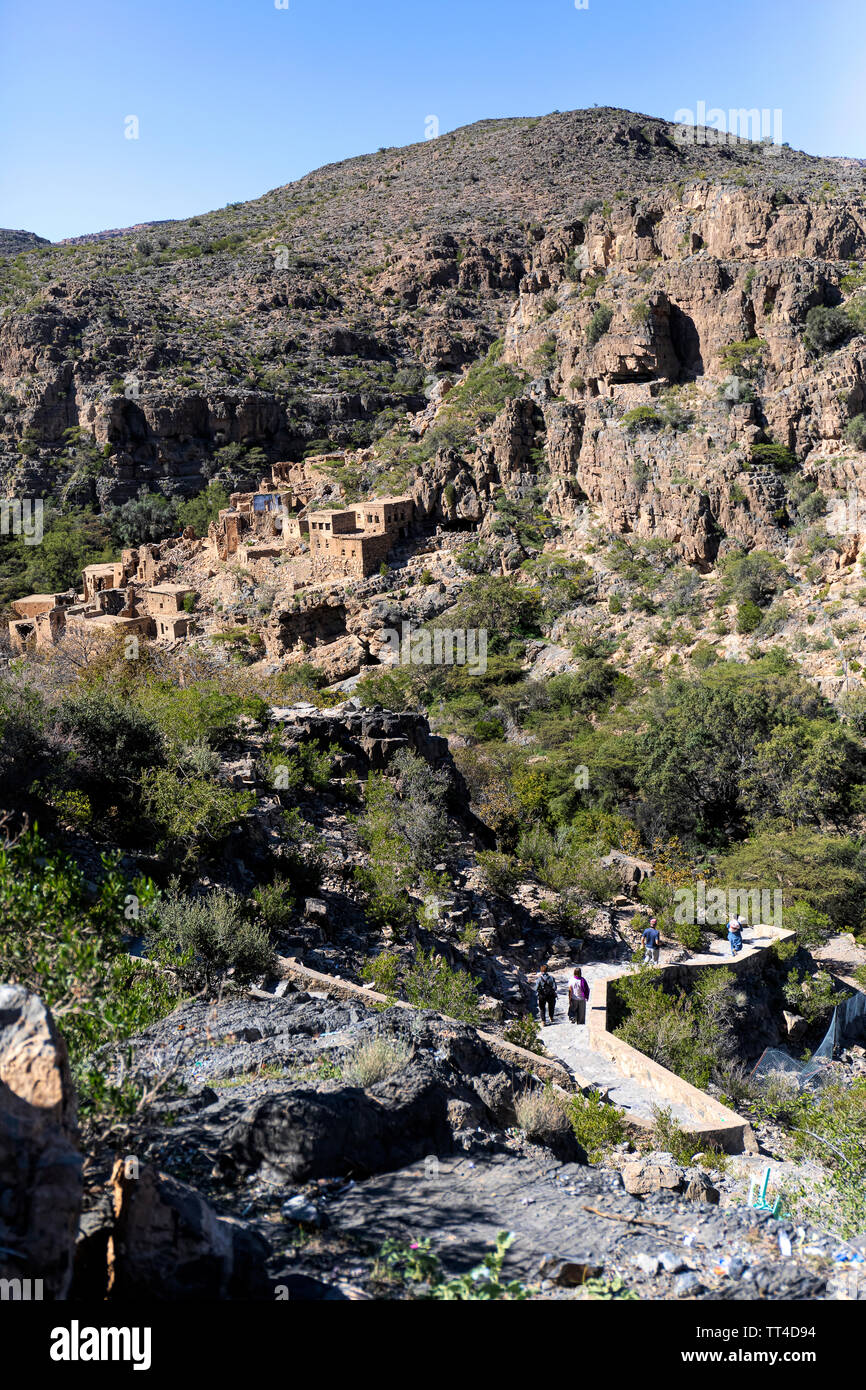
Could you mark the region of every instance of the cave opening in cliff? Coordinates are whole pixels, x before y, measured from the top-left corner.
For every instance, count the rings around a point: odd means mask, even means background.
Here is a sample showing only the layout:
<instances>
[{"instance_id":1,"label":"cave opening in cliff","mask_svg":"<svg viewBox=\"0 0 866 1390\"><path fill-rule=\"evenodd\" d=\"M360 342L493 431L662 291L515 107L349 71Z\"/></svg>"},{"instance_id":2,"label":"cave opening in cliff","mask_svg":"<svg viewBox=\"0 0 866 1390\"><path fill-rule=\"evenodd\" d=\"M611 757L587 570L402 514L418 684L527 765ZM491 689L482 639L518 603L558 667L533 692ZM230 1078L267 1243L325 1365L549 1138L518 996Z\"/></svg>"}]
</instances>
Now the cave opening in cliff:
<instances>
[{"instance_id":1,"label":"cave opening in cliff","mask_svg":"<svg viewBox=\"0 0 866 1390\"><path fill-rule=\"evenodd\" d=\"M679 366L678 381L682 383L694 380L705 372L699 334L693 319L676 305L672 303L670 311L670 327L671 343Z\"/></svg>"}]
</instances>

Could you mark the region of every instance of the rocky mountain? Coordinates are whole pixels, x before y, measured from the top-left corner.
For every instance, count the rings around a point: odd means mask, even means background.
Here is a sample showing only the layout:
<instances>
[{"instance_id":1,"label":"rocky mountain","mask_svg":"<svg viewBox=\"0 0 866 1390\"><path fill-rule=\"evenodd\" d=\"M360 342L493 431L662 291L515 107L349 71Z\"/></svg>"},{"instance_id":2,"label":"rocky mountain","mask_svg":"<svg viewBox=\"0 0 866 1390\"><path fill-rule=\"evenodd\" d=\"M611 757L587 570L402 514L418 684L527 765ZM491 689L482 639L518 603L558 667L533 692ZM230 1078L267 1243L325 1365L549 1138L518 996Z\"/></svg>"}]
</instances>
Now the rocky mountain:
<instances>
[{"instance_id":1,"label":"rocky mountain","mask_svg":"<svg viewBox=\"0 0 866 1390\"><path fill-rule=\"evenodd\" d=\"M0 228L0 255L7 256L15 256L39 246L49 246L50 242L34 233L26 231Z\"/></svg>"},{"instance_id":2,"label":"rocky mountain","mask_svg":"<svg viewBox=\"0 0 866 1390\"><path fill-rule=\"evenodd\" d=\"M129 236L139 233L172 225L173 219L163 219L163 220L141 223L122 228L107 229L100 231L61 239L57 245L80 245L93 243L117 237Z\"/></svg>"},{"instance_id":3,"label":"rocky mountain","mask_svg":"<svg viewBox=\"0 0 866 1390\"><path fill-rule=\"evenodd\" d=\"M809 308L841 299L849 262L864 255L863 172L859 165L760 144L683 143L671 122L600 108L533 119L487 121L411 147L387 150L327 167L247 204L90 243L40 247L7 263L0 275L0 386L2 390L2 471L7 487L26 494L54 494L69 475L63 432L78 428L95 441L101 456L94 485L100 502L124 500L144 486L189 494L202 484L202 468L220 447L261 448L271 462L372 443L424 406L438 379L462 372L505 335L505 360L525 369L533 387L499 424L497 466L553 482L552 504L564 509L583 493L603 500L612 524L644 527L664 496L668 530L688 529L696 560L712 553L714 526L766 531L785 501L773 475L745 479L751 523L729 498L731 478L755 438L771 437L805 455L838 447L845 422L861 405L859 339L832 354L815 381L801 332ZM629 482L636 440L620 427L622 414L666 388L694 393L696 426L687 436L651 442L647 488ZM729 375L725 350L757 336L762 390L717 401L715 386ZM614 315L597 343L585 337L597 311Z\"/></svg>"}]
</instances>

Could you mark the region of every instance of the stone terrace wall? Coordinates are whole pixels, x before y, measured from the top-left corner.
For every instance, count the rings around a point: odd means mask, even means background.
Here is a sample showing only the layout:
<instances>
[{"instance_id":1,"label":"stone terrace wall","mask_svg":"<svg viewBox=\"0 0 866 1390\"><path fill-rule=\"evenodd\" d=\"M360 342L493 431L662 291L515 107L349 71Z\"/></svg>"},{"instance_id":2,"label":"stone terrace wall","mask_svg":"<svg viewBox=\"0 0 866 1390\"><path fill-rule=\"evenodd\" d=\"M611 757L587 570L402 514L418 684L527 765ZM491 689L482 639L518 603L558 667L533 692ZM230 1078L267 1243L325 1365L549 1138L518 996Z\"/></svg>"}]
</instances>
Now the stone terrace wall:
<instances>
[{"instance_id":1,"label":"stone terrace wall","mask_svg":"<svg viewBox=\"0 0 866 1390\"><path fill-rule=\"evenodd\" d=\"M757 1152L757 1143L750 1124L739 1115L614 1035L608 1028L608 986L629 972L624 970L594 983L588 1018L590 1047L613 1061L622 1072L652 1089L665 1099L684 1104L705 1121L703 1126L690 1132L697 1141L717 1143L728 1152ZM762 946L736 957L720 957L718 963L705 961L687 962L659 967L658 974L667 982L686 985L698 972L723 966L741 976L762 972L768 946ZM761 925L760 931L778 941L790 939L795 933Z\"/></svg>"},{"instance_id":2,"label":"stone terrace wall","mask_svg":"<svg viewBox=\"0 0 866 1390\"><path fill-rule=\"evenodd\" d=\"M373 990L339 978L323 974L301 964L293 957L279 957L277 963L281 977L295 982L312 991L323 991L332 997L372 1004L410 1009L416 1007L404 1001L394 1000ZM545 1080L553 1082L570 1092L574 1091L574 1082L565 1066L549 1058L545 1058L477 1028L478 1035L503 1061L531 1072Z\"/></svg>"}]
</instances>

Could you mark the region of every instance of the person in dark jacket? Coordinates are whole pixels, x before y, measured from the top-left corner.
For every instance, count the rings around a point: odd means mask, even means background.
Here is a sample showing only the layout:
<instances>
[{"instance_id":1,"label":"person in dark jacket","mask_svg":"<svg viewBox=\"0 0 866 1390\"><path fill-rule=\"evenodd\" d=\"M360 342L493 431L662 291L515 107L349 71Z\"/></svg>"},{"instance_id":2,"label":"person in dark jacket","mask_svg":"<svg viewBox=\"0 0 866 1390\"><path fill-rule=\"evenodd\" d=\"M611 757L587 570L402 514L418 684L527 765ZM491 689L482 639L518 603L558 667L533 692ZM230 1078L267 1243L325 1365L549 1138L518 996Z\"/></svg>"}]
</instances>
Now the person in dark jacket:
<instances>
[{"instance_id":1,"label":"person in dark jacket","mask_svg":"<svg viewBox=\"0 0 866 1390\"><path fill-rule=\"evenodd\" d=\"M545 963L538 978L536 989L540 1019L543 1027L545 1023L545 1010L549 1011L549 1022L553 1022L556 1000L556 983L549 971L548 967Z\"/></svg>"}]
</instances>

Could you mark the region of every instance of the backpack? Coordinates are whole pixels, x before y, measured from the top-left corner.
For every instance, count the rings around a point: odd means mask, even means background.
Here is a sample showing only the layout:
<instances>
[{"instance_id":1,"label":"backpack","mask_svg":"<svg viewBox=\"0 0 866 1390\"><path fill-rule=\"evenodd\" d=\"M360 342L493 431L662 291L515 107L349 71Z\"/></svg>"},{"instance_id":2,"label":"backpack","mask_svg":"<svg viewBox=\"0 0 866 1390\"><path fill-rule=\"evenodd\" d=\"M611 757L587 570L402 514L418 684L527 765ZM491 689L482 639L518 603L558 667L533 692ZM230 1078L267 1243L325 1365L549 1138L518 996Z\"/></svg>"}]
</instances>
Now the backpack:
<instances>
[{"instance_id":1,"label":"backpack","mask_svg":"<svg viewBox=\"0 0 866 1390\"><path fill-rule=\"evenodd\" d=\"M556 998L556 984L550 976L540 978L538 985L538 993L539 997L548 1000Z\"/></svg>"}]
</instances>

